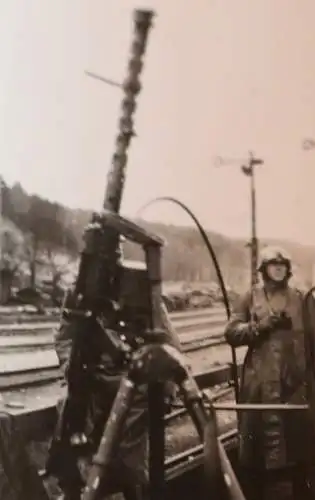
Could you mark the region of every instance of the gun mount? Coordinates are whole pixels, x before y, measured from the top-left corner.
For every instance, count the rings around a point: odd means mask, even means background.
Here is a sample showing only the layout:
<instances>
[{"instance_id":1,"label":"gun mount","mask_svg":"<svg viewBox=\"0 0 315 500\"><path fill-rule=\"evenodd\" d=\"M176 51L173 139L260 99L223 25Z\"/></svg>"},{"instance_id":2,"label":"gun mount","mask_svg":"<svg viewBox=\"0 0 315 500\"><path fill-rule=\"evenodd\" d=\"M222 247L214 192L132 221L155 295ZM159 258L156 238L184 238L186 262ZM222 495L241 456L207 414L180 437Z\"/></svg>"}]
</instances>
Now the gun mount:
<instances>
[{"instance_id":1,"label":"gun mount","mask_svg":"<svg viewBox=\"0 0 315 500\"><path fill-rule=\"evenodd\" d=\"M108 467L121 438L121 432L139 385L148 384L149 429L150 453L149 460L150 500L162 500L165 496L164 451L164 388L167 381L177 385L199 435L202 441L209 416L197 384L190 372L185 360L177 349L166 344L166 334L162 308L161 279L161 258L162 240L119 214L125 179L128 146L133 135L133 116L136 106L136 97L141 88L139 77L143 65L142 61L153 16L153 11L136 10L134 15L135 27L127 76L123 88L122 115L119 122L119 132L108 178L102 212L94 215L85 232L84 243L78 274L71 299L65 301L63 315L76 321L77 331L72 343L68 371L68 394L61 412L51 450L50 471L58 469L58 452L62 454L65 441L72 444L82 444L90 386L88 374L91 366L89 337L93 322L102 328L103 342L112 359L125 364L125 375L123 376L94 457L83 495L83 500L97 500L101 483L106 484L110 474ZM144 252L146 264L144 269L128 268L122 263L120 243L121 236L141 246ZM128 349L121 333L121 323L128 323L129 330L143 337L145 344ZM71 477L66 478L68 491L76 498L81 498L82 481L74 469ZM69 461L73 460L67 446ZM223 469L226 462L221 460Z\"/></svg>"}]
</instances>

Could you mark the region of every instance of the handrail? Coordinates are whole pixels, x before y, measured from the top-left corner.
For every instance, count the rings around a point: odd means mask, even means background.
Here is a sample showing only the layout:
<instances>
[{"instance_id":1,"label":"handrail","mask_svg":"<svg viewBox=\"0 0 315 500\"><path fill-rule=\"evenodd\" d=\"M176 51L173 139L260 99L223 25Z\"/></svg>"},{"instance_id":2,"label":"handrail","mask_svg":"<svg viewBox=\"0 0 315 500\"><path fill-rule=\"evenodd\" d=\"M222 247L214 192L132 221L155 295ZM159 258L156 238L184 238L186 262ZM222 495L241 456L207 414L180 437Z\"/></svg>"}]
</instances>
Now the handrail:
<instances>
[{"instance_id":1,"label":"handrail","mask_svg":"<svg viewBox=\"0 0 315 500\"><path fill-rule=\"evenodd\" d=\"M215 410L224 411L268 411L272 410L277 411L298 411L302 410L304 411L309 409L309 405L297 404L267 404L263 403L259 404L240 404L224 402L225 403L216 403L212 405Z\"/></svg>"}]
</instances>

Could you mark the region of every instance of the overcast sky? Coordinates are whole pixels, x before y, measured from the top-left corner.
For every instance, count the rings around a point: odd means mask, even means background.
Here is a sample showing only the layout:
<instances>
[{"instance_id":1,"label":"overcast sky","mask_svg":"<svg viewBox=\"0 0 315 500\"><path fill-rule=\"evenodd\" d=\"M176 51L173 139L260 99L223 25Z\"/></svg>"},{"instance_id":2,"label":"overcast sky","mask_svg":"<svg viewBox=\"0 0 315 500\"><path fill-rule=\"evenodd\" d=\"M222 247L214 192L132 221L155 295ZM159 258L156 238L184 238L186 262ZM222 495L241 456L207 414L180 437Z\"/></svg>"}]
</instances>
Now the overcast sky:
<instances>
[{"instance_id":1,"label":"overcast sky","mask_svg":"<svg viewBox=\"0 0 315 500\"><path fill-rule=\"evenodd\" d=\"M26 189L74 207L100 208L108 169L116 135L121 94L119 89L107 86L84 75L86 69L119 81L124 77L131 37L131 11L133 7L154 6L157 14L150 38L142 81L143 87L135 119L138 136L130 149L123 211L132 217L141 205L153 197L161 195L175 196L186 202L208 228L233 236L246 236L249 232L249 182L236 165L217 169L212 160L217 156L243 158L251 148L266 161L257 174L258 194L258 231L261 236L283 237L315 244L315 201L312 197L315 184L315 150L307 153L301 149L304 137L315 137L315 0L144 0L141 4L130 0L8 0L0 3L0 171L8 182L19 180ZM147 210L147 216L174 223L186 223L188 218L169 205L157 205Z\"/></svg>"}]
</instances>

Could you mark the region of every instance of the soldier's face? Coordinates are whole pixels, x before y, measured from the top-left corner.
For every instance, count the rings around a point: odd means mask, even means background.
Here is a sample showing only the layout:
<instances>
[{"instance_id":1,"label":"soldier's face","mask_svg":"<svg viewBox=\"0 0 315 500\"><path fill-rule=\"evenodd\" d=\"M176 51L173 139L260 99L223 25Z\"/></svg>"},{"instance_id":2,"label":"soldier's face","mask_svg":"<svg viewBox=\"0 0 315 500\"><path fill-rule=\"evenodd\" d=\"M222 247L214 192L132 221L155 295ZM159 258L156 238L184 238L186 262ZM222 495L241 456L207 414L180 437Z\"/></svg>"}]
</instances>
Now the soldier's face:
<instances>
[{"instance_id":1,"label":"soldier's face","mask_svg":"<svg viewBox=\"0 0 315 500\"><path fill-rule=\"evenodd\" d=\"M271 280L278 282L280 282L284 280L287 274L287 268L286 264L282 263L278 263L274 262L276 263L269 263L266 270L268 275Z\"/></svg>"}]
</instances>

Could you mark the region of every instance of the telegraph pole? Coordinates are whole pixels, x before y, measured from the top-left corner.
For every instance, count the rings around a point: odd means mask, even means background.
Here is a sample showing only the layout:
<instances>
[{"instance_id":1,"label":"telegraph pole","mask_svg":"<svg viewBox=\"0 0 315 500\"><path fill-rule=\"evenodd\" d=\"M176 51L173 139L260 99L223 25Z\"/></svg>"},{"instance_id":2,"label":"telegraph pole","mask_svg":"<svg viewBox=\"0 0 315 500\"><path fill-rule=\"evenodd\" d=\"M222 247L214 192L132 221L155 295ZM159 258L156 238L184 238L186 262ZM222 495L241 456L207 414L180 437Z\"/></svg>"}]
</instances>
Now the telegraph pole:
<instances>
[{"instance_id":1,"label":"telegraph pole","mask_svg":"<svg viewBox=\"0 0 315 500\"><path fill-rule=\"evenodd\" d=\"M303 140L302 145L302 150L307 152L315 150L315 139L312 137L308 137ZM313 260L310 264L311 267L310 272L310 277L311 283L308 283L310 287L315 285L315 263Z\"/></svg>"}]
</instances>

